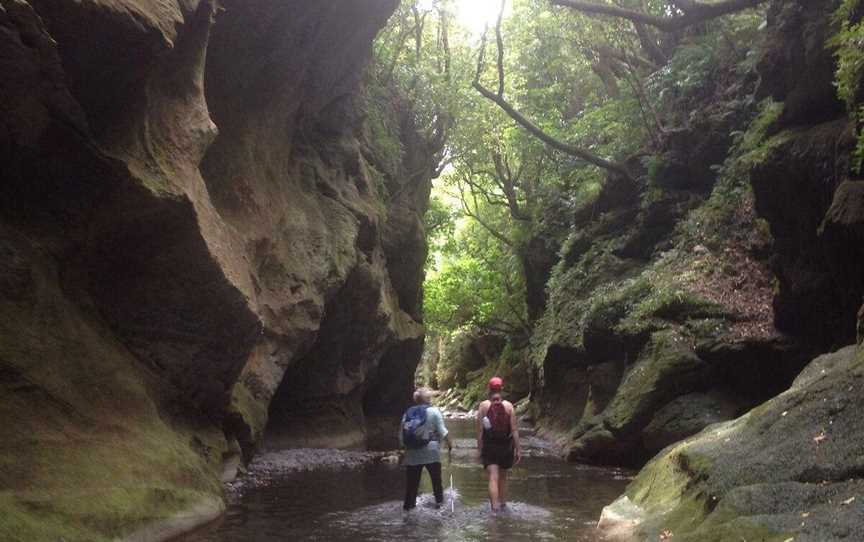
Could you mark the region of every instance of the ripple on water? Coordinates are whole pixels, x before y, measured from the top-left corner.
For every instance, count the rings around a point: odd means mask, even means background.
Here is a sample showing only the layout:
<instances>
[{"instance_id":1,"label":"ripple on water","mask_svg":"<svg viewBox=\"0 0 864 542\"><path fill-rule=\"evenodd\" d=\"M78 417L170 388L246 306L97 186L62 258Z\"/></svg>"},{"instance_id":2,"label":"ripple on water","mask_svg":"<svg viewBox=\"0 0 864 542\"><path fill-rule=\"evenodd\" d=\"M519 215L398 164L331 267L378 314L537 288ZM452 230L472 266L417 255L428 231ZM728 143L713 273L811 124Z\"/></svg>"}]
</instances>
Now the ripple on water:
<instances>
[{"instance_id":1,"label":"ripple on water","mask_svg":"<svg viewBox=\"0 0 864 542\"><path fill-rule=\"evenodd\" d=\"M470 422L448 422L457 448L444 462L445 485L454 487L459 491L447 493L446 506L441 510L434 509L428 474L424 474L417 510L405 515L398 500L404 490L404 470L388 463L362 461L366 456L348 455L344 452L298 450L260 457L252 473L267 483L250 485L229 508L220 522L183 538L184 542L272 542L301 541L344 542L467 542L482 541L533 542L549 540L572 542L598 542L600 538L595 526L603 507L613 501L624 491L629 472L570 464L533 449L510 475L509 493L512 503L507 512L492 515L489 510L487 482L472 438L474 423ZM317 469L306 470L314 463Z\"/></svg>"},{"instance_id":2,"label":"ripple on water","mask_svg":"<svg viewBox=\"0 0 864 542\"><path fill-rule=\"evenodd\" d=\"M551 512L541 507L519 502L510 503L505 510L496 514L491 513L487 504L468 506L463 504L455 494L448 491L445 497L445 505L440 509L435 508L433 498L427 495L421 496L416 509L408 513L402 512L400 501L391 501L350 511L329 513L323 520L336 529L345 539L418 540L467 541L497 539L498 535L511 537L530 533L533 539L557 539L555 533L544 531L544 523L552 516Z\"/></svg>"}]
</instances>

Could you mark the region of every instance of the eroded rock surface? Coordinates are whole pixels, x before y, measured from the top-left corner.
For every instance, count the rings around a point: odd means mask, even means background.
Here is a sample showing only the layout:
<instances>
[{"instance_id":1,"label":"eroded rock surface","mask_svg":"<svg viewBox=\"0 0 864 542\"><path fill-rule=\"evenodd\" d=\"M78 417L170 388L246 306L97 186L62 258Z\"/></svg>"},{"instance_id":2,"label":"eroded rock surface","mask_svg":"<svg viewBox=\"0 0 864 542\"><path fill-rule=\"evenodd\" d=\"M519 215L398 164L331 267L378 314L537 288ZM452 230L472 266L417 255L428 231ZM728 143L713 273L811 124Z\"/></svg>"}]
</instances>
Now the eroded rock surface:
<instances>
[{"instance_id":1,"label":"eroded rock surface","mask_svg":"<svg viewBox=\"0 0 864 542\"><path fill-rule=\"evenodd\" d=\"M374 37L396 5L395 0L313 2L179 0L1 1L0 6L0 159L0 391L0 486L0 538L11 540L104 540L218 497L222 458L253 455L271 413L277 421L297 402L316 401L342 423L331 428L331 443L356 443L366 437L366 416L391 416L405 405L424 332L420 319L420 285L426 250L422 223L436 151L413 131L410 113L391 103L405 154L382 163L366 125L362 77ZM303 427L285 425L285 433L302 441ZM122 502L121 512L107 514L103 508ZM38 522L31 514L35 502L41 503Z\"/></svg>"}]
</instances>

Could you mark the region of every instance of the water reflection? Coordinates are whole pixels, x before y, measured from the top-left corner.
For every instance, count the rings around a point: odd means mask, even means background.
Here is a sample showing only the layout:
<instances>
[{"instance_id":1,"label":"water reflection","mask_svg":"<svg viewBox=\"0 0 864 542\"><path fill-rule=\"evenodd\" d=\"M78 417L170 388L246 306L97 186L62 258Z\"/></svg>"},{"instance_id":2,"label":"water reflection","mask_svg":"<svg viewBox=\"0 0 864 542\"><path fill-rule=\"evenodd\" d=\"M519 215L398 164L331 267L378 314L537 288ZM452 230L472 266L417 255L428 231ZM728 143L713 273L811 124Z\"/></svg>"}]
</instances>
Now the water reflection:
<instances>
[{"instance_id":1,"label":"water reflection","mask_svg":"<svg viewBox=\"0 0 864 542\"><path fill-rule=\"evenodd\" d=\"M429 481L425 474L421 488L424 494L418 501L418 508L409 514L402 513L403 472L398 466L381 464L350 471L301 473L287 477L276 485L250 490L237 505L232 505L221 522L183 539L188 542L267 542L279 540L366 541L404 540L408 541L549 540L598 541L594 526L602 508L619 496L628 480L621 472L568 464L544 455L530 455L512 472L508 510L494 515L489 512L484 474L475 457L470 424L466 422L449 423L458 438L452 460L444 459L444 480L447 487L452 473L455 492L448 490L443 509L434 509Z\"/></svg>"}]
</instances>

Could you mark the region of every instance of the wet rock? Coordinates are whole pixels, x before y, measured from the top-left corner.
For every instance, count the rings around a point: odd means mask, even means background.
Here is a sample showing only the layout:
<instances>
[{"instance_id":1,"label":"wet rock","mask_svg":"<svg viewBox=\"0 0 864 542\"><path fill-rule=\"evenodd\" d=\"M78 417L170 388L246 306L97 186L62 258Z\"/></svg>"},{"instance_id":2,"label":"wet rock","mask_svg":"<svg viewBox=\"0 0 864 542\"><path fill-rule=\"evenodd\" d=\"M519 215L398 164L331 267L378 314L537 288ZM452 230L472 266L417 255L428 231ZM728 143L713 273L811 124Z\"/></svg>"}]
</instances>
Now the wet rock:
<instances>
[{"instance_id":1,"label":"wet rock","mask_svg":"<svg viewBox=\"0 0 864 542\"><path fill-rule=\"evenodd\" d=\"M505 337L481 332L476 330L468 330L455 335L446 345L439 362L439 385L443 388L456 388L465 389L469 381L468 375L494 363L502 351L505 345Z\"/></svg>"},{"instance_id":2,"label":"wet rock","mask_svg":"<svg viewBox=\"0 0 864 542\"><path fill-rule=\"evenodd\" d=\"M582 429L578 429L567 456L572 460L603 461L622 461L628 463L638 463L640 456L646 453L639 441L639 434L657 414L659 409L677 396L694 391L708 376L706 365L691 349L683 338L673 333L661 332L654 335L643 357L626 371L609 404L593 418L581 424Z\"/></svg>"},{"instance_id":3,"label":"wet rock","mask_svg":"<svg viewBox=\"0 0 864 542\"><path fill-rule=\"evenodd\" d=\"M552 269L557 260L557 254L560 247L554 239L544 235L534 235L520 249L519 256L526 283L526 303L529 318L534 321L541 316L547 302L546 287Z\"/></svg>"}]
</instances>

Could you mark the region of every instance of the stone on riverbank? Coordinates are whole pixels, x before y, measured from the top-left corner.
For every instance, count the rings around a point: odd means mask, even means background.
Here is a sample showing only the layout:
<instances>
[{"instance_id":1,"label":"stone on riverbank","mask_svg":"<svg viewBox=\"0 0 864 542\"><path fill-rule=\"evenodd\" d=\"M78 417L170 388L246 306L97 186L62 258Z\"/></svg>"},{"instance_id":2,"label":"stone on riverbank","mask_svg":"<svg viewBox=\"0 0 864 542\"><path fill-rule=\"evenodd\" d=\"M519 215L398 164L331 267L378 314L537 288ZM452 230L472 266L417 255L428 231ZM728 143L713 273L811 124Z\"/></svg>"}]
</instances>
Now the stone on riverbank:
<instances>
[{"instance_id":1,"label":"stone on riverbank","mask_svg":"<svg viewBox=\"0 0 864 542\"><path fill-rule=\"evenodd\" d=\"M663 531L670 531L678 541L720 542L742 538L746 540L816 542L864 539L864 455L864 420L858 408L864 399L864 351L852 346L815 359L786 392L737 419L709 427L699 434L664 450L645 467L627 489L625 495L605 510L601 525L610 531L623 531L639 540L656 540ZM633 515L633 505L638 506L638 514Z\"/></svg>"}]
</instances>

